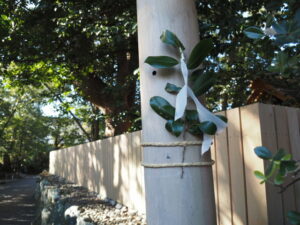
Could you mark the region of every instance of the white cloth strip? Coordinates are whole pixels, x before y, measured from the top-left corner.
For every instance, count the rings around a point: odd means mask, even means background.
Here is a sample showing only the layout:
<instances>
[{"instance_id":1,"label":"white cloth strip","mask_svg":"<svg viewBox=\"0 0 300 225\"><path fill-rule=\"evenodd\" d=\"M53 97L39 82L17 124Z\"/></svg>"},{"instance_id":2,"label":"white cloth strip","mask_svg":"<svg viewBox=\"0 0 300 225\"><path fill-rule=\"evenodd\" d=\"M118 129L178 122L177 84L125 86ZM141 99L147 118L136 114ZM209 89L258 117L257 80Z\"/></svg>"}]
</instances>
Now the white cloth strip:
<instances>
[{"instance_id":1,"label":"white cloth strip","mask_svg":"<svg viewBox=\"0 0 300 225\"><path fill-rule=\"evenodd\" d=\"M227 123L226 123L218 117L216 116L203 106L195 95L192 90L188 85L188 78L189 74L186 63L185 62L183 52L181 55L180 65L182 74L184 81L184 85L177 95L176 100L175 116L175 120L182 118L184 116L186 107L187 105L187 98L190 96L194 103L195 103L200 122L209 121L214 123L217 127L217 133L219 133L224 130L227 126ZM201 150L201 154L203 154L208 151L210 147L213 142L213 135L204 134L203 136L203 140Z\"/></svg>"}]
</instances>

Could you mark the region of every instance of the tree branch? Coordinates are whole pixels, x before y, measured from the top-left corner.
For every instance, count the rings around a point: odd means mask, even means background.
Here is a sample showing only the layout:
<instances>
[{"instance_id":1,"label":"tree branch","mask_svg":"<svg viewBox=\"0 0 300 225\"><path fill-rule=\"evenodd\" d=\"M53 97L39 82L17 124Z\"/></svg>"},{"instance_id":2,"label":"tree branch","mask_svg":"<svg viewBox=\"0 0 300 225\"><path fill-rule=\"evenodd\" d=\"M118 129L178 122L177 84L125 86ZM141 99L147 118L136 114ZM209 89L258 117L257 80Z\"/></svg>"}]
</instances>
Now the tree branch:
<instances>
[{"instance_id":1,"label":"tree branch","mask_svg":"<svg viewBox=\"0 0 300 225\"><path fill-rule=\"evenodd\" d=\"M64 110L71 115L78 126L82 131L85 135L89 141L93 141L92 140L90 136L86 130L85 130L81 124L80 120L70 111ZM60 101L58 102L64 103L64 102L60 96L52 91L50 87L45 83L44 84L44 85L51 93L55 95L55 97Z\"/></svg>"},{"instance_id":2,"label":"tree branch","mask_svg":"<svg viewBox=\"0 0 300 225\"><path fill-rule=\"evenodd\" d=\"M297 182L300 181L300 177L297 178L285 186L283 187L281 187L280 193L279 191L280 194L287 190L287 189Z\"/></svg>"}]
</instances>

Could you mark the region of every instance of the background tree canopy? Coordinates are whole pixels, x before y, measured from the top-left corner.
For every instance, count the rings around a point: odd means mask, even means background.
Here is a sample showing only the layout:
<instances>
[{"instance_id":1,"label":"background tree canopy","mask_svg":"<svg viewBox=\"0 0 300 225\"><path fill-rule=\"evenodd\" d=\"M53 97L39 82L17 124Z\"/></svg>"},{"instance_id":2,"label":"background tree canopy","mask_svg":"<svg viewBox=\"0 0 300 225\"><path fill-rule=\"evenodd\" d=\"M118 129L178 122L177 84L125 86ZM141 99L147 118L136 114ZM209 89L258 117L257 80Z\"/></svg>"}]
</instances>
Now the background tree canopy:
<instances>
[{"instance_id":1,"label":"background tree canopy","mask_svg":"<svg viewBox=\"0 0 300 225\"><path fill-rule=\"evenodd\" d=\"M52 119L47 136L51 135L55 138L53 143L56 149L63 146L62 138L69 144L75 143L76 138L81 142L140 129L140 109L138 63L136 10L136 0L111 1L107 0L96 1L92 0L0 0L0 46L2 94L7 86L14 87L17 93L27 93L30 88L43 102L54 102L65 119ZM245 105L252 91L249 85L258 78L293 97L293 101L280 101L281 104L297 106L300 102L299 85L299 43L297 37L287 44L278 42L274 35L254 40L247 37L243 32L246 28L254 26L267 30L276 23L281 24L294 18L300 6L300 2L295 0L277 1L266 0L218 1L196 0L200 31L200 39L213 38L214 49L203 65L206 70L215 71L216 83L206 96L208 108L218 110ZM28 105L28 113L35 114L34 118L43 126L49 122L36 107ZM12 103L6 100L3 106L2 127L10 117ZM66 126L79 128L79 134L69 138ZM288 36L298 29L296 24L291 30L287 29L282 35ZM294 64L283 71L274 68L280 66L279 62L286 65ZM262 98L261 101L276 103L273 98ZM25 126L28 122L21 123L20 127ZM61 138L61 132L67 135Z\"/></svg>"}]
</instances>

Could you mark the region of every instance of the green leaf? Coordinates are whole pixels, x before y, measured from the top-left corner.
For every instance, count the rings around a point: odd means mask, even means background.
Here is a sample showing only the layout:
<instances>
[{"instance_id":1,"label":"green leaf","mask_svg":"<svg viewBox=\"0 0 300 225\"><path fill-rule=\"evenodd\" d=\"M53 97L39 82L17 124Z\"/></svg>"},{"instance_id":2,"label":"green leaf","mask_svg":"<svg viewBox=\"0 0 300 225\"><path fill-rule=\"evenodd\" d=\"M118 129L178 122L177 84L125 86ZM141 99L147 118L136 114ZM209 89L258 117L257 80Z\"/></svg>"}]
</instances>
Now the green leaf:
<instances>
[{"instance_id":1,"label":"green leaf","mask_svg":"<svg viewBox=\"0 0 300 225\"><path fill-rule=\"evenodd\" d=\"M223 121L226 123L228 122L228 120L225 116L221 115L215 115L218 117Z\"/></svg>"},{"instance_id":2,"label":"green leaf","mask_svg":"<svg viewBox=\"0 0 300 225\"><path fill-rule=\"evenodd\" d=\"M212 122L208 121L205 121L203 122L198 125L200 130L204 133L206 134L213 135L215 134L217 130L217 126Z\"/></svg>"},{"instance_id":3,"label":"green leaf","mask_svg":"<svg viewBox=\"0 0 300 225\"><path fill-rule=\"evenodd\" d=\"M178 93L181 89L181 87L179 87L173 84L167 83L166 88L165 86L165 90L169 93L174 94L178 94Z\"/></svg>"},{"instance_id":4,"label":"green leaf","mask_svg":"<svg viewBox=\"0 0 300 225\"><path fill-rule=\"evenodd\" d=\"M213 72L209 72L205 73L202 74L200 70L195 70L191 75L191 80L195 80L194 81L192 84L192 89L195 95L198 96L199 96L207 92L214 84L216 80L216 77L214 73Z\"/></svg>"},{"instance_id":5,"label":"green leaf","mask_svg":"<svg viewBox=\"0 0 300 225\"><path fill-rule=\"evenodd\" d=\"M277 23L273 23L272 26L272 27L276 32L278 34L287 34L287 28L286 23L279 23L281 24Z\"/></svg>"},{"instance_id":6,"label":"green leaf","mask_svg":"<svg viewBox=\"0 0 300 225\"><path fill-rule=\"evenodd\" d=\"M204 133L200 130L199 125L200 124L196 124L192 125L189 129L188 132L195 136L199 136L198 137L202 135Z\"/></svg>"},{"instance_id":7,"label":"green leaf","mask_svg":"<svg viewBox=\"0 0 300 225\"><path fill-rule=\"evenodd\" d=\"M284 180L282 176L279 174L277 174L274 180L274 182L276 185L280 185L283 184Z\"/></svg>"},{"instance_id":8,"label":"green leaf","mask_svg":"<svg viewBox=\"0 0 300 225\"><path fill-rule=\"evenodd\" d=\"M176 48L181 49L183 51L185 48L179 39L175 34L168 30L164 31L160 37L161 41L167 44L171 45Z\"/></svg>"},{"instance_id":9,"label":"green leaf","mask_svg":"<svg viewBox=\"0 0 300 225\"><path fill-rule=\"evenodd\" d=\"M275 165L274 161L271 161L271 162L268 166L265 172L265 176L267 177L271 177L275 171L275 169L276 165Z\"/></svg>"},{"instance_id":10,"label":"green leaf","mask_svg":"<svg viewBox=\"0 0 300 225\"><path fill-rule=\"evenodd\" d=\"M188 70L189 69L194 69L198 67L201 63L209 54L213 48L213 43L211 39L206 39L202 40L196 45L192 51L187 63Z\"/></svg>"},{"instance_id":11,"label":"green leaf","mask_svg":"<svg viewBox=\"0 0 300 225\"><path fill-rule=\"evenodd\" d=\"M279 166L278 174L282 177L284 177L287 173L287 171L285 165L282 165L282 163L280 163Z\"/></svg>"},{"instance_id":12,"label":"green leaf","mask_svg":"<svg viewBox=\"0 0 300 225\"><path fill-rule=\"evenodd\" d=\"M1 17L3 20L8 21L9 19L7 15L2 14Z\"/></svg>"},{"instance_id":13,"label":"green leaf","mask_svg":"<svg viewBox=\"0 0 300 225\"><path fill-rule=\"evenodd\" d=\"M167 56L150 56L145 60L145 64L146 63L156 68L169 68L174 66L178 64L179 62L175 59L171 57Z\"/></svg>"},{"instance_id":14,"label":"green leaf","mask_svg":"<svg viewBox=\"0 0 300 225\"><path fill-rule=\"evenodd\" d=\"M252 26L247 28L243 31L244 33L248 38L255 39L260 39L265 36L264 31L263 33L262 29L259 28L254 26Z\"/></svg>"},{"instance_id":15,"label":"green leaf","mask_svg":"<svg viewBox=\"0 0 300 225\"><path fill-rule=\"evenodd\" d=\"M184 128L184 124L183 120L179 119L175 121L173 120L168 120L165 126L166 129L171 133L177 137L183 132Z\"/></svg>"},{"instance_id":16,"label":"green leaf","mask_svg":"<svg viewBox=\"0 0 300 225\"><path fill-rule=\"evenodd\" d=\"M280 160L284 161L288 161L292 159L292 155L291 154L287 154Z\"/></svg>"},{"instance_id":17,"label":"green leaf","mask_svg":"<svg viewBox=\"0 0 300 225\"><path fill-rule=\"evenodd\" d=\"M274 154L273 160L277 160L275 161L280 160L286 155L286 153L283 149L279 149L275 155Z\"/></svg>"},{"instance_id":18,"label":"green leaf","mask_svg":"<svg viewBox=\"0 0 300 225\"><path fill-rule=\"evenodd\" d=\"M293 160L289 160L291 161L282 161L280 166L285 168L286 172L293 172L297 170L298 168L297 162Z\"/></svg>"},{"instance_id":19,"label":"green leaf","mask_svg":"<svg viewBox=\"0 0 300 225\"><path fill-rule=\"evenodd\" d=\"M165 119L167 120L171 120L174 118L175 114L175 109L168 101L163 98L158 96L155 96L150 99L150 105L153 110L159 115Z\"/></svg>"},{"instance_id":20,"label":"green leaf","mask_svg":"<svg viewBox=\"0 0 300 225\"><path fill-rule=\"evenodd\" d=\"M195 123L199 124L200 120L199 122L198 112L195 110L186 110L185 113L185 117L187 122L191 124L197 124Z\"/></svg>"},{"instance_id":21,"label":"green leaf","mask_svg":"<svg viewBox=\"0 0 300 225\"><path fill-rule=\"evenodd\" d=\"M267 147L259 146L261 147L256 147L254 150L257 156L263 159L270 159L272 158L272 154L271 151L266 148Z\"/></svg>"},{"instance_id":22,"label":"green leaf","mask_svg":"<svg viewBox=\"0 0 300 225\"><path fill-rule=\"evenodd\" d=\"M265 181L266 179L265 175L261 172L259 171L254 171L254 174L257 178Z\"/></svg>"},{"instance_id":23,"label":"green leaf","mask_svg":"<svg viewBox=\"0 0 300 225\"><path fill-rule=\"evenodd\" d=\"M294 225L299 225L300 223L300 213L295 211L289 211L287 216L290 223Z\"/></svg>"}]
</instances>

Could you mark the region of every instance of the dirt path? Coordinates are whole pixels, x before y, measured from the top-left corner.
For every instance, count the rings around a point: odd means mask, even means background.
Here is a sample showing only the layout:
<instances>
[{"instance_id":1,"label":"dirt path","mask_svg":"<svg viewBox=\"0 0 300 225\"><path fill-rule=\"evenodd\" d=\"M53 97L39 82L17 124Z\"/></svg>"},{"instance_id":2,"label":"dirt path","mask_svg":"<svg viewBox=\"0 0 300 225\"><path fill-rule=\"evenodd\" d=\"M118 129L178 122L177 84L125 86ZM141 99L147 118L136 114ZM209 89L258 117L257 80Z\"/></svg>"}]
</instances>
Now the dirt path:
<instances>
[{"instance_id":1,"label":"dirt path","mask_svg":"<svg viewBox=\"0 0 300 225\"><path fill-rule=\"evenodd\" d=\"M0 184L0 225L30 225L34 218L35 210L34 200L33 196L35 188L36 182L36 178L32 176L27 176L27 177L10 182L6 184Z\"/></svg>"}]
</instances>

